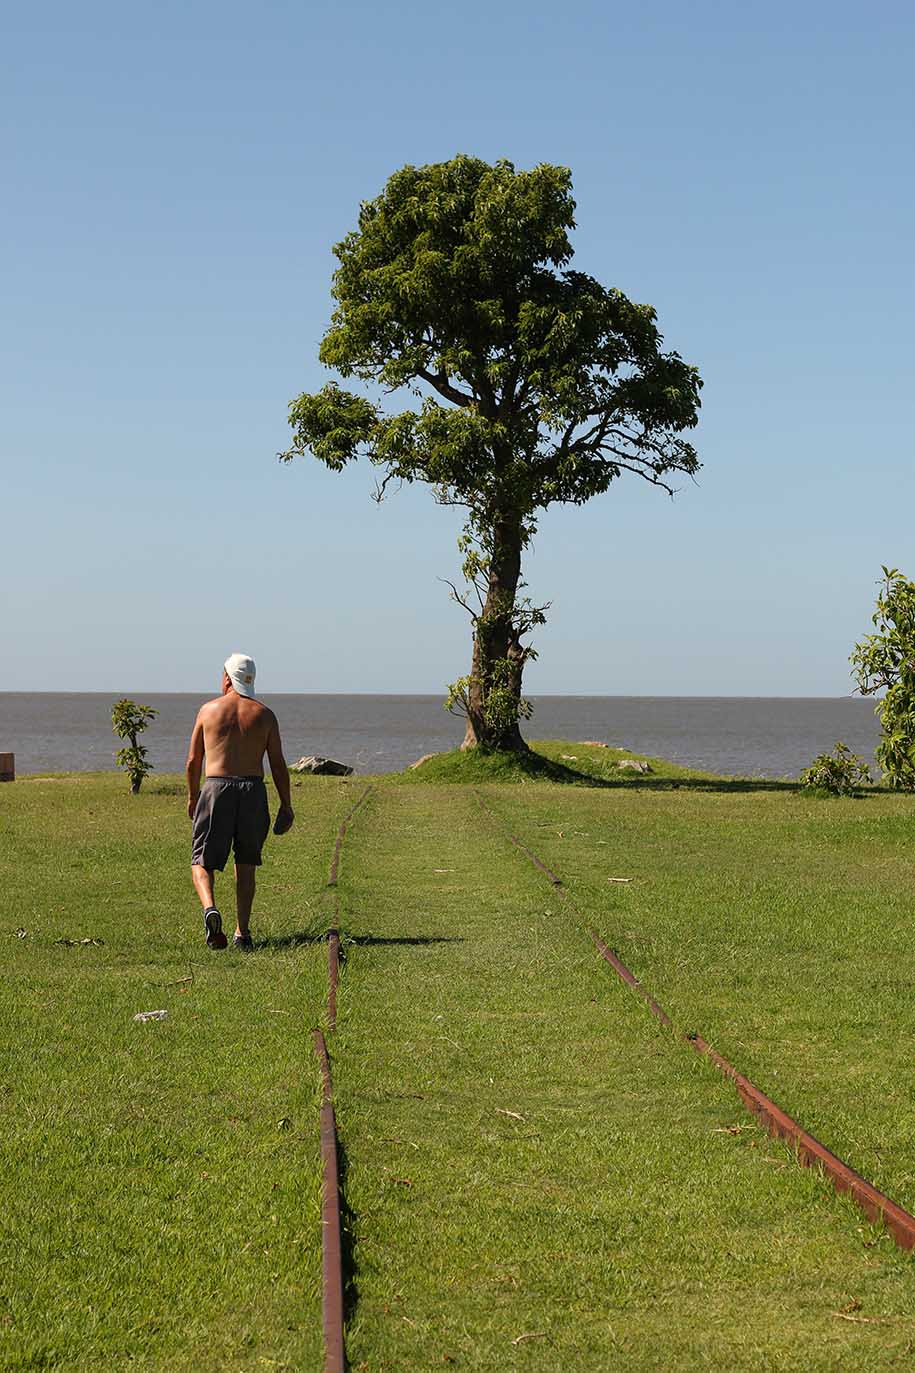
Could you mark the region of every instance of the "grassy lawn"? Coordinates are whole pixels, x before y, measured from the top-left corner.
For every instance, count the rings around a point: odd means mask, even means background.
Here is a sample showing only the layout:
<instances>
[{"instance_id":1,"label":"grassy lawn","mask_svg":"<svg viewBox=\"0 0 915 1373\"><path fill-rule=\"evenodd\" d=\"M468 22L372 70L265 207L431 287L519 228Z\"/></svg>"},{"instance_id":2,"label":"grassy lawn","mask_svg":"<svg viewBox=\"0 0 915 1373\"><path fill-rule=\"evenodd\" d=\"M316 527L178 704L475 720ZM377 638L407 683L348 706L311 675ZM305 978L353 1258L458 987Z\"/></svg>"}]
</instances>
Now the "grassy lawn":
<instances>
[{"instance_id":1,"label":"grassy lawn","mask_svg":"<svg viewBox=\"0 0 915 1373\"><path fill-rule=\"evenodd\" d=\"M590 919L684 1029L698 1029L826 1143L911 1210L915 1208L911 1094L913 803L881 793L859 801L813 801L782 787L737 788L659 764L649 777L621 777L609 752L553 743L549 777L467 772L508 825L567 880L575 906L564 904L440 759L405 778L383 779L354 822L339 875L346 953L332 1056L350 1219L354 1289L347 1344L353 1369L859 1369L903 1367L915 1357L915 1275L911 1261L751 1123L729 1084L659 1026L597 956L582 927ZM176 779L158 779L131 799L122 778L102 774L0 787L0 869L4 885L0 1143L3 1153L0 1247L0 1366L8 1369L320 1369L320 1245L317 1074L306 1029L323 1017L326 989L324 881L336 826L364 782L309 778L296 788L297 829L269 845L255 912L256 954L208 953L187 876L189 828ZM167 1021L135 1024L135 1011L163 1008ZM102 945L59 945L60 939L102 938Z\"/></svg>"},{"instance_id":2,"label":"grassy lawn","mask_svg":"<svg viewBox=\"0 0 915 1373\"><path fill-rule=\"evenodd\" d=\"M729 1085L653 1022L638 999L613 977L546 882L486 819L467 788L414 786L378 792L345 869L343 891L352 936L335 1053L341 1128L348 1154L348 1198L355 1214L358 1303L349 1339L354 1369L435 1368L448 1359L465 1368L879 1368L911 1352L915 1329L912 1263L863 1223L855 1209L753 1127ZM620 815L646 800L640 791L506 785L486 793L538 851L577 882L576 893L604 925L613 913L618 931L624 896L606 882L607 875L629 875L618 848L605 861L564 845L590 833L600 856ZM719 797L671 792L647 796L647 804L694 808ZM754 804L774 811L783 796L764 792ZM716 841L710 827L704 838L708 863ZM854 1091L841 1089L854 1115Z\"/></svg>"},{"instance_id":3,"label":"grassy lawn","mask_svg":"<svg viewBox=\"0 0 915 1373\"><path fill-rule=\"evenodd\" d=\"M915 874L915 805L909 797L876 792L856 800L812 799L801 793L717 790L710 786L663 791L639 785L624 796L617 790L596 793L554 789L533 798L519 788L505 789L494 803L510 826L568 881L575 902L683 1029L698 1030L801 1122L908 1209L915 1211ZM627 885L607 882L610 876L631 877Z\"/></svg>"},{"instance_id":4,"label":"grassy lawn","mask_svg":"<svg viewBox=\"0 0 915 1373\"><path fill-rule=\"evenodd\" d=\"M319 1161L315 1135L316 1085L306 1031L324 1008L325 948L294 939L320 917L320 893L334 831L354 788L331 780L312 783L307 818L294 843L272 840L258 899L256 934L268 941L255 956L207 951L189 883L189 827L178 782L150 782L136 799L115 776L82 776L65 780L17 783L0 790L0 875L4 896L0 1012L4 1049L0 1080L0 1209L0 1364L5 1370L119 1368L189 1370L317 1368L320 1361ZM134 1023L136 1011L167 1009L165 1022ZM102 945L61 945L59 939L101 938Z\"/></svg>"}]
</instances>

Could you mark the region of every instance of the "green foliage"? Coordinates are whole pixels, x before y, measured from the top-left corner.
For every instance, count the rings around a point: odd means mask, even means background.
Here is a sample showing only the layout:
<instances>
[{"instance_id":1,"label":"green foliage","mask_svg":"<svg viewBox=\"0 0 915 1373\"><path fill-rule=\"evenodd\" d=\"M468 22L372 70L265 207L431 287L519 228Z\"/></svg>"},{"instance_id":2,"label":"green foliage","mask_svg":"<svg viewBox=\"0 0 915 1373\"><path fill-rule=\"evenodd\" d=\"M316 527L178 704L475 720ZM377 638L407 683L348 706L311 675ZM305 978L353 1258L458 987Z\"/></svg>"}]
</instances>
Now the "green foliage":
<instances>
[{"instance_id":1,"label":"green foliage","mask_svg":"<svg viewBox=\"0 0 915 1373\"><path fill-rule=\"evenodd\" d=\"M817 756L808 768L801 772L799 779L801 786L809 790L820 791L835 795L854 795L862 785L871 784L870 769L863 759L854 753L842 742L836 742L833 754L824 753Z\"/></svg>"},{"instance_id":2,"label":"green foliage","mask_svg":"<svg viewBox=\"0 0 915 1373\"><path fill-rule=\"evenodd\" d=\"M156 709L142 704L138 704L128 698L123 698L114 704L111 713L113 732L121 738L129 740L129 744L117 751L116 762L127 771L133 794L138 794L144 778L153 770L153 765L148 759L148 750L138 743L138 735L147 729L149 723L158 713Z\"/></svg>"},{"instance_id":3,"label":"green foliage","mask_svg":"<svg viewBox=\"0 0 915 1373\"><path fill-rule=\"evenodd\" d=\"M363 452L390 477L427 482L488 521L505 503L531 513L556 501L584 503L627 469L657 481L668 471L695 472L699 465L695 450L678 435L696 424L701 378L675 353L662 351L655 311L579 272L565 270L573 255L567 232L575 225L569 169L545 165L520 173L506 160L493 165L461 155L446 163L402 169L391 177L381 195L360 208L359 227L334 248L339 264L332 286L337 305L319 356L342 375L421 395L420 381L432 390L420 407L389 416L369 400L330 383L319 393L301 395L289 406L293 440L283 459L310 453L336 471Z\"/></svg>"},{"instance_id":4,"label":"green foliage","mask_svg":"<svg viewBox=\"0 0 915 1373\"><path fill-rule=\"evenodd\" d=\"M876 632L866 636L853 650L850 660L858 689L864 694L885 693L876 703L875 712L881 724L882 736L875 753L886 780L893 787L907 791L915 790L915 585L898 570L884 567L873 622Z\"/></svg>"},{"instance_id":5,"label":"green foliage","mask_svg":"<svg viewBox=\"0 0 915 1373\"><path fill-rule=\"evenodd\" d=\"M515 603L521 554L535 532L537 513L555 502L582 504L629 471L670 492L669 473L694 474L700 465L694 447L681 435L697 423L701 377L677 353L664 350L654 310L570 267L574 206L569 169L545 164L520 172L511 164L458 156L451 161L396 171L379 196L361 206L358 227L334 248L339 264L332 283L336 307L320 351L321 360L340 374L413 399L397 413L332 381L317 393L300 395L289 407L293 439L282 460L310 454L336 471L361 455L382 471L378 500L391 480L429 483L437 500L468 510L464 539L476 544L476 560L464 561L472 583L482 581L481 612L472 610L476 654L464 705L484 733L525 716L520 680L529 651L519 639L543 619L543 609ZM449 700L461 702L461 683L456 683Z\"/></svg>"}]
</instances>

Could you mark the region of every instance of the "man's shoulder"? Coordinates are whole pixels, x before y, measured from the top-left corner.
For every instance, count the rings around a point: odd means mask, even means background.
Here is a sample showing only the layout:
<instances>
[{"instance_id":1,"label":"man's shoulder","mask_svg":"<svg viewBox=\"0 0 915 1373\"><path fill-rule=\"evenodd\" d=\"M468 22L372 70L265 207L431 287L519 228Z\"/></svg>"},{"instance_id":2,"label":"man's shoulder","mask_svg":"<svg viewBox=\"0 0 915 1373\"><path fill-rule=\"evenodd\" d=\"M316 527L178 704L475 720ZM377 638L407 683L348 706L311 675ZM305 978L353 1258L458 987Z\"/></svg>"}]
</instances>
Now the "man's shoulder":
<instances>
[{"instance_id":1,"label":"man's shoulder","mask_svg":"<svg viewBox=\"0 0 915 1373\"><path fill-rule=\"evenodd\" d=\"M216 708L220 707L224 702L225 698L220 695L203 703L200 707L198 712L199 716L205 712L211 712Z\"/></svg>"}]
</instances>

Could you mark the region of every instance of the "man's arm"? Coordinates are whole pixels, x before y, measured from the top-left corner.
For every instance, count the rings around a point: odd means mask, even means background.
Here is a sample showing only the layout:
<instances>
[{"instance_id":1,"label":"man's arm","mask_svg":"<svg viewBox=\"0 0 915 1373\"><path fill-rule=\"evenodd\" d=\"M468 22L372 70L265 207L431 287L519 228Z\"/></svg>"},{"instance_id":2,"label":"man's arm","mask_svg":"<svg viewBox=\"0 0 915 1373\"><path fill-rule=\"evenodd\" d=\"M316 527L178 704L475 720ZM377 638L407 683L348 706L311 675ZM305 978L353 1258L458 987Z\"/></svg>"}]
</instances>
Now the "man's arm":
<instances>
[{"instance_id":1,"label":"man's arm","mask_svg":"<svg viewBox=\"0 0 915 1373\"><path fill-rule=\"evenodd\" d=\"M278 724L274 716L269 732L267 742L267 755L272 777L280 799L281 811L287 813L287 817L291 819L293 815L291 800L288 766L283 755Z\"/></svg>"},{"instance_id":2,"label":"man's arm","mask_svg":"<svg viewBox=\"0 0 915 1373\"><path fill-rule=\"evenodd\" d=\"M186 766L186 773L188 792L187 808L189 817L193 819L200 792L200 782L204 756L204 732L200 713L199 712L192 733Z\"/></svg>"}]
</instances>

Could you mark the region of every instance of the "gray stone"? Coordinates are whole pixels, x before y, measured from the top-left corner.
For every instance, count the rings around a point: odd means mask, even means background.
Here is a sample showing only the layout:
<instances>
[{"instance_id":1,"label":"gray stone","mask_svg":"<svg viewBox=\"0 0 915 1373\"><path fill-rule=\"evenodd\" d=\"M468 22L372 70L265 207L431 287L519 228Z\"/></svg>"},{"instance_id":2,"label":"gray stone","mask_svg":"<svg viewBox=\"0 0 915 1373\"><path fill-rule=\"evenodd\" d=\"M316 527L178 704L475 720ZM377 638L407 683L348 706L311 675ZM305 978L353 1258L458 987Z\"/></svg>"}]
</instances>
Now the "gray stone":
<instances>
[{"instance_id":1,"label":"gray stone","mask_svg":"<svg viewBox=\"0 0 915 1373\"><path fill-rule=\"evenodd\" d=\"M322 756L304 756L290 767L290 771L298 773L309 773L315 775L326 775L347 776L353 774L353 767Z\"/></svg>"},{"instance_id":2,"label":"gray stone","mask_svg":"<svg viewBox=\"0 0 915 1373\"><path fill-rule=\"evenodd\" d=\"M647 774L653 771L649 763L643 760L638 760L630 758L626 758L619 761L616 766L620 770L627 770L642 774Z\"/></svg>"},{"instance_id":3,"label":"gray stone","mask_svg":"<svg viewBox=\"0 0 915 1373\"><path fill-rule=\"evenodd\" d=\"M409 770L417 769L425 763L437 755L434 753L430 753L422 756L413 763L409 765Z\"/></svg>"}]
</instances>

